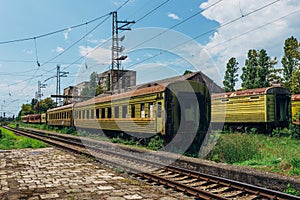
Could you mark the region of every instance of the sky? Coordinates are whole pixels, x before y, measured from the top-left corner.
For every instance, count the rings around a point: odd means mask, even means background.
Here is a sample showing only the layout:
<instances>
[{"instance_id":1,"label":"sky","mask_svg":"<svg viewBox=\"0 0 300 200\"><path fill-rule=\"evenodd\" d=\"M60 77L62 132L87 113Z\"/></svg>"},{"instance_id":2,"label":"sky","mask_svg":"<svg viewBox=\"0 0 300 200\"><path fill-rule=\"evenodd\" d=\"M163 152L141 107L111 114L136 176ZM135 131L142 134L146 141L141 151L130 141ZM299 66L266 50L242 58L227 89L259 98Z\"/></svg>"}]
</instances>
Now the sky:
<instances>
[{"instance_id":1,"label":"sky","mask_svg":"<svg viewBox=\"0 0 300 200\"><path fill-rule=\"evenodd\" d=\"M266 49L269 56L278 58L277 68L281 67L280 61L282 57L284 41L289 37L293 36L300 40L300 0L294 0L139 0L91 0L87 1L35 0L1 0L0 13L0 117L5 112L7 116L17 115L21 108L22 104L30 103L38 88L38 81L47 85L42 91L42 100L56 93L56 66L60 66L61 70L70 73L65 77L61 77L61 93L64 88L88 80L91 72L95 71L99 73L110 69L111 55L112 12L117 11L119 21L136 21L128 26L132 29L119 32L119 37L125 36L124 40L119 42L125 49L121 54L128 57L122 63L122 69L137 70L137 83L143 83L173 76L182 75L185 70L202 71L221 86L225 71L227 61L234 56L239 62L239 72L241 76L247 53L249 49ZM239 80L237 87L241 86Z\"/></svg>"}]
</instances>

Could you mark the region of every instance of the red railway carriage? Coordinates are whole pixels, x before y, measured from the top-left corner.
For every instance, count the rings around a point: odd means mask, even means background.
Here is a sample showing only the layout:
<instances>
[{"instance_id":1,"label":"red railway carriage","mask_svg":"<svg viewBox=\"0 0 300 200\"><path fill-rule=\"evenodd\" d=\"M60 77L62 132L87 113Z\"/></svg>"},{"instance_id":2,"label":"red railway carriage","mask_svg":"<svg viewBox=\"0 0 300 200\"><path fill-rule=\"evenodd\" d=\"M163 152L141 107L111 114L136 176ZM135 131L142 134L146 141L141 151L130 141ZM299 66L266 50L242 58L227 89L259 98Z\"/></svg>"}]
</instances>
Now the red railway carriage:
<instances>
[{"instance_id":1,"label":"red railway carriage","mask_svg":"<svg viewBox=\"0 0 300 200\"><path fill-rule=\"evenodd\" d=\"M29 121L28 122L29 118L29 115L24 115L26 116L21 116L21 121L24 123L28 123Z\"/></svg>"},{"instance_id":2,"label":"red railway carriage","mask_svg":"<svg viewBox=\"0 0 300 200\"><path fill-rule=\"evenodd\" d=\"M33 115L29 115L29 117L28 122L31 123L41 123L41 114L31 114Z\"/></svg>"},{"instance_id":3,"label":"red railway carriage","mask_svg":"<svg viewBox=\"0 0 300 200\"><path fill-rule=\"evenodd\" d=\"M21 116L21 121L25 123L42 123L42 119L41 114L31 114L29 115Z\"/></svg>"}]
</instances>

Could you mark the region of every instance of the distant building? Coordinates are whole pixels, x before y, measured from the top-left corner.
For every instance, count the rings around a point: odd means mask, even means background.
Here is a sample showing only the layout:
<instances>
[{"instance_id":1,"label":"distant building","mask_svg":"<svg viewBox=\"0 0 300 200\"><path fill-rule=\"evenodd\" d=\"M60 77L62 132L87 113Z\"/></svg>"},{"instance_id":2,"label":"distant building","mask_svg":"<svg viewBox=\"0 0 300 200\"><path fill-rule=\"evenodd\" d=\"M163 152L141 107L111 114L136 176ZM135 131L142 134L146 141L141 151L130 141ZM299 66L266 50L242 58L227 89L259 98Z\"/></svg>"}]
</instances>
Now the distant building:
<instances>
[{"instance_id":1,"label":"distant building","mask_svg":"<svg viewBox=\"0 0 300 200\"><path fill-rule=\"evenodd\" d=\"M83 88L84 88L90 83L87 81L83 82L82 82L76 85L75 84L76 92L77 92L76 95L73 96L81 96L81 95Z\"/></svg>"},{"instance_id":2,"label":"distant building","mask_svg":"<svg viewBox=\"0 0 300 200\"><path fill-rule=\"evenodd\" d=\"M104 92L109 91L111 91L111 73L113 73L113 89L114 91L118 90L121 92L125 91L127 87L128 88L136 85L136 71L128 70L119 70L108 70L98 75L99 81L99 85L101 85Z\"/></svg>"},{"instance_id":3,"label":"distant building","mask_svg":"<svg viewBox=\"0 0 300 200\"><path fill-rule=\"evenodd\" d=\"M77 91L76 87L72 86L68 86L70 87L65 88L63 92L63 95L66 96L73 96L78 93L77 92ZM73 98L64 98L63 103L64 105L69 104L75 101L75 99Z\"/></svg>"},{"instance_id":4,"label":"distant building","mask_svg":"<svg viewBox=\"0 0 300 200\"><path fill-rule=\"evenodd\" d=\"M70 86L64 89L63 94L63 95L68 96L75 96L76 97L73 98L64 98L64 105L67 104L69 104L75 102L80 101L80 98L76 98L77 95L78 96L80 96L83 89L85 87L90 83L88 82L84 82L80 83L74 86Z\"/></svg>"}]
</instances>

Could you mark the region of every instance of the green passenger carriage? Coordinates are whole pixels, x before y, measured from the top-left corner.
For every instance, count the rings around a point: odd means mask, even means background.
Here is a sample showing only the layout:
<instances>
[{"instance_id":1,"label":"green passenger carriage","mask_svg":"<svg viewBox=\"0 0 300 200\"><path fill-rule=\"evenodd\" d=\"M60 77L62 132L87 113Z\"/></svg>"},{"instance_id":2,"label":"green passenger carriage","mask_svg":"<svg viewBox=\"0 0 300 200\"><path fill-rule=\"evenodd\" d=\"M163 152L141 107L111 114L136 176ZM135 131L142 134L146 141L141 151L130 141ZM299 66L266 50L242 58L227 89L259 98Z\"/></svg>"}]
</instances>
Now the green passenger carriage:
<instances>
[{"instance_id":1,"label":"green passenger carriage","mask_svg":"<svg viewBox=\"0 0 300 200\"><path fill-rule=\"evenodd\" d=\"M237 128L239 129L245 127L253 127L260 128L264 130L270 130L275 127L280 127L287 126L290 120L291 115L290 96L290 92L286 89L282 87L270 87L266 88L259 88L226 93L214 94L212 96L212 124L224 123L228 127Z\"/></svg>"}]
</instances>

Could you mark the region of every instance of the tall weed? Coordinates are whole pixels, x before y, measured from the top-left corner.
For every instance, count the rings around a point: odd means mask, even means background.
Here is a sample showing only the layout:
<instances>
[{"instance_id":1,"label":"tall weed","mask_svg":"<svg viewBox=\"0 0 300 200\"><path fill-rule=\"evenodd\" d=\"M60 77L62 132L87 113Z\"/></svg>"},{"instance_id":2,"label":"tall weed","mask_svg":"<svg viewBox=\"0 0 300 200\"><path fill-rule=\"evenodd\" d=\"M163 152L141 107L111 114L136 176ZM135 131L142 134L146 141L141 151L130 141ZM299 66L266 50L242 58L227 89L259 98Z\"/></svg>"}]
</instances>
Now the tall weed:
<instances>
[{"instance_id":1,"label":"tall weed","mask_svg":"<svg viewBox=\"0 0 300 200\"><path fill-rule=\"evenodd\" d=\"M218 143L213 152L213 157L212 159L219 162L225 162L230 164L235 163L241 162L252 159L259 156L259 152L258 151L260 145L257 141L253 141L250 136L249 138L246 134L227 134L222 136L218 142Z\"/></svg>"}]
</instances>

